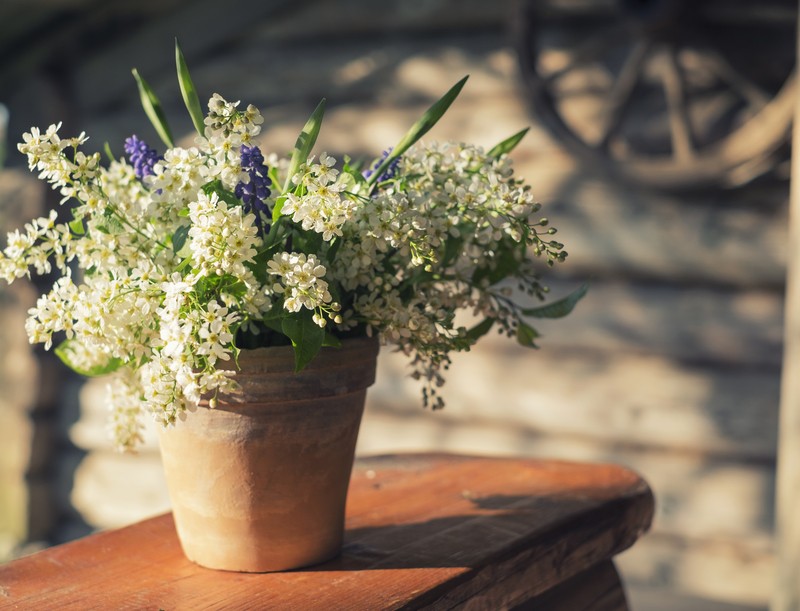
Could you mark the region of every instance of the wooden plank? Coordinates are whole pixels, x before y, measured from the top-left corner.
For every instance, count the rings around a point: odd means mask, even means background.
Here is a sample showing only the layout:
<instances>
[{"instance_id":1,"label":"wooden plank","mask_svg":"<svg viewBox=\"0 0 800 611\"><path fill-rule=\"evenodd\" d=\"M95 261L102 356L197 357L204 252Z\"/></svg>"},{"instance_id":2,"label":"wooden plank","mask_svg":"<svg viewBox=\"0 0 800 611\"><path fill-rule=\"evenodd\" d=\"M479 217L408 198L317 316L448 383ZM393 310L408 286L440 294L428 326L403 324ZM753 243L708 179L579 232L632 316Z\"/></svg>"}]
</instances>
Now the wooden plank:
<instances>
[{"instance_id":1,"label":"wooden plank","mask_svg":"<svg viewBox=\"0 0 800 611\"><path fill-rule=\"evenodd\" d=\"M6 561L26 539L37 534L28 514L30 499L27 478L31 464L37 461L35 426L28 416L35 399L40 374L24 329L26 311L35 304L36 295L30 286L22 282L9 287L3 282L0 288L0 388L4 389L0 403L0 447L4 448L0 455L0 562ZM8 231L22 226L29 214L36 213L43 203L43 185L27 172L4 170L0 172L0 231Z\"/></svg>"},{"instance_id":2,"label":"wooden plank","mask_svg":"<svg viewBox=\"0 0 800 611\"><path fill-rule=\"evenodd\" d=\"M654 354L547 348L533 352L507 342L497 347L487 341L466 354L456 354L447 375L447 383L441 392L447 403L445 410L431 414L421 410L418 385L406 378L407 362L401 355L387 352L380 356L376 386L368 394L369 405L394 414L397 420L430 419L432 427L447 438L447 427L459 422L488 430L517 429L530 440L553 435L572 436L602 443L641 446L754 461L773 461L775 455L779 393L779 370L771 368L721 367L685 364ZM488 451L497 440L478 439L473 440ZM423 439L433 447L443 439L432 433Z\"/></svg>"},{"instance_id":3,"label":"wooden plank","mask_svg":"<svg viewBox=\"0 0 800 611\"><path fill-rule=\"evenodd\" d=\"M535 129L516 154L518 175L525 177L545 205L543 212L559 230L558 236L567 246L569 257L556 273L573 276L576 282L625 279L687 286L687 298L718 286L729 291L738 288L774 293L781 290L785 272L786 246L784 194L777 188L750 195L764 202L758 206L721 206L717 201L700 198L684 203L671 198L635 196L588 180L569 160L554 151L543 133ZM378 108L370 103L336 105L334 101L326 115L317 150L327 151L340 159L343 151L358 157L376 155L399 137L424 112L424 105L396 108ZM457 102L431 135L432 140L462 139L489 146L530 122L515 98L466 98ZM282 106L265 111L266 127L260 140L267 150L280 153L290 149L312 106L295 105L291 108ZM139 128L151 133L140 111L135 111L127 117L109 117L92 121L87 130L97 142L119 142ZM175 124L190 128L180 108L174 108ZM475 113L476 106L489 108L485 113ZM187 131L184 135L190 141L192 135Z\"/></svg>"},{"instance_id":4,"label":"wooden plank","mask_svg":"<svg viewBox=\"0 0 800 611\"><path fill-rule=\"evenodd\" d=\"M422 411L386 412L370 404L365 414L357 451L359 455L381 452L408 452L429 451L435 448L450 452L474 452L491 455L583 460L587 462L613 462L633 468L648 480L658 500L654 532L674 536L682 540L739 541L771 546L774 524L771 509L775 480L774 462L749 462L738 457L722 458L697 453L657 450L645 445L636 445L544 430L534 431L522 424L500 424L491 418L445 417L445 411L433 414Z\"/></svg>"},{"instance_id":5,"label":"wooden plank","mask_svg":"<svg viewBox=\"0 0 800 611\"><path fill-rule=\"evenodd\" d=\"M489 30L480 33L448 32L446 36L420 33L413 37L388 38L377 47L373 39L350 37L328 46L302 36L281 42L250 39L237 46L226 48L192 67L193 78L200 92L218 91L226 98L247 100L265 109L278 105L305 103L315 104L323 96L336 106L345 102L370 103L376 108L397 109L412 105L430 104L443 94L446 89L468 73L470 78L458 101L489 94L497 98L518 95L515 85L515 62L506 47L501 33ZM155 81L161 88L172 83L175 75L169 70ZM264 72L263 65L270 65L271 69ZM319 61L324 51L326 61ZM248 78L257 73L259 78Z\"/></svg>"},{"instance_id":6,"label":"wooden plank","mask_svg":"<svg viewBox=\"0 0 800 611\"><path fill-rule=\"evenodd\" d=\"M83 457L76 466L68 499L62 501L70 504L93 530L113 528L118 528L136 521L170 510L170 502L160 456L157 452L136 454L123 454L110 451L94 451Z\"/></svg>"},{"instance_id":7,"label":"wooden plank","mask_svg":"<svg viewBox=\"0 0 800 611\"><path fill-rule=\"evenodd\" d=\"M514 154L519 174L529 179L538 198L549 207L545 210L558 226L571 254L569 267L574 275L609 275L740 286L782 287L786 257L787 188L784 182L761 182L735 191L698 193L675 196L606 181L559 150L557 145L541 132L530 134ZM330 63L318 63L318 48L295 43L290 48L291 61L276 66L262 79L243 78L271 59L275 47L244 45L194 70L207 87L235 91L237 96L268 107L288 99L313 101L326 94L332 104L323 129L321 145L335 151L377 151L387 147L426 106L418 101L421 94L434 99L441 83L453 82L468 72L472 76L461 97L430 137L463 139L491 146L496 132L509 133L535 121L527 109L527 101L516 88L516 62L500 36L487 34L469 42L456 35L422 37L411 44L392 41L377 51L370 41L353 38L329 51ZM268 136L263 139L274 147L286 121L303 125L305 110L296 119L279 115L267 124ZM336 108L343 101L351 102L344 108ZM291 144L294 132L284 138Z\"/></svg>"},{"instance_id":8,"label":"wooden plank","mask_svg":"<svg viewBox=\"0 0 800 611\"><path fill-rule=\"evenodd\" d=\"M5 245L5 233L17 229L22 229L23 225L32 218L44 214L46 184L37 179L35 175L26 170L10 169L0 170L0 229L3 233L2 241Z\"/></svg>"},{"instance_id":9,"label":"wooden plank","mask_svg":"<svg viewBox=\"0 0 800 611\"><path fill-rule=\"evenodd\" d=\"M123 529L101 533L0 567L0 594L4 603L42 608L81 609L96 607L126 609L156 606L160 608L205 608L223 603L227 608L336 609L451 609L514 574L525 575L526 588L504 592L502 603L508 607L539 594L628 548L647 528L652 516L652 497L645 483L632 472L615 466L523 460L479 459L438 455L373 458L359 461L350 490L345 548L342 557L309 569L269 574L241 574L211 571L192 565L180 552L170 514Z\"/></svg>"},{"instance_id":10,"label":"wooden plank","mask_svg":"<svg viewBox=\"0 0 800 611\"><path fill-rule=\"evenodd\" d=\"M551 405L558 391L555 382L567 385L568 370L559 375L561 359L585 361L580 370L585 377L589 362L621 360L621 365L598 366L588 372L591 388L614 386L613 392L619 395L617 411L633 402L659 408L652 400L637 396L628 401L621 395L635 393L636 387L627 379L632 367L661 371L652 375L653 380L671 368L681 380L671 380L684 402L693 401L692 410L709 410L705 417L727 428L732 421L738 436L731 441L738 446L754 438L771 440L767 452L774 453L774 432L764 428L776 426L777 383L781 361L783 325L783 297L777 292L762 290L743 291L615 282L594 282L588 295L567 320L534 322L541 335L541 354L523 350L501 336L489 335L467 356L456 355L455 384L445 388L446 394L480 367L494 378L509 369L521 375L524 383L485 378L488 384L509 385L508 399L529 394L525 367L545 367L549 370L546 383L555 389L544 403ZM103 402L105 393L103 383L85 387L87 413L76 431L84 437L76 442L85 449L109 447L104 425L107 415ZM733 389L710 404L699 390L691 400L691 380L705 379L715 388L733 384ZM550 282L554 298L567 294L578 283ZM570 396L573 409L583 409L591 397L575 402L573 392ZM413 389L395 401L413 403ZM626 428L618 432L635 441L643 441ZM664 439L660 421L653 433ZM404 375L399 366L386 375ZM746 381L735 383L741 369ZM670 418L680 418L680 412L670 411ZM617 376L602 381L600 376ZM579 352L589 350L583 359ZM600 409L604 400L595 402ZM468 328L473 321L463 321ZM480 404L474 398L469 404ZM744 417L746 422L735 424Z\"/></svg>"},{"instance_id":11,"label":"wooden plank","mask_svg":"<svg viewBox=\"0 0 800 611\"><path fill-rule=\"evenodd\" d=\"M786 336L781 394L778 466L778 480L776 504L777 520L776 539L778 543L778 559L776 587L771 607L772 611L795 611L800 608L800 518L798 510L800 503L800 378L797 373L800 362L800 153L800 97L797 97L794 116L791 191L791 209L789 217L789 265L787 273L786 308ZM800 48L796 54L800 60Z\"/></svg>"},{"instance_id":12,"label":"wooden plank","mask_svg":"<svg viewBox=\"0 0 800 611\"><path fill-rule=\"evenodd\" d=\"M399 140L411 124L442 94L446 87L469 73L470 79L462 95L430 137L468 139L489 147L530 124L525 105L513 86L514 63L499 36L478 37L452 36L448 45L439 39L389 42L377 49L371 43L352 41L325 50L326 61L320 61L319 47L282 48L250 46L222 51L203 61L191 62L193 78L203 99L213 92L259 106L266 119L260 139L266 150L283 153L291 150L300 129L321 97L329 99L325 120L316 148L333 154L376 155ZM124 105L117 110L86 115L81 125L96 142L118 142L135 130L148 125L127 75L127 68L123 68L127 91ZM149 80L161 96L166 113L177 133L183 128L187 145L194 139L171 68ZM525 139L544 147L550 139L536 126ZM477 103L494 109L491 114L479 118L473 111ZM105 85L93 88L93 96L102 96ZM288 53L290 61L275 61ZM273 66L264 73L263 65Z\"/></svg>"},{"instance_id":13,"label":"wooden plank","mask_svg":"<svg viewBox=\"0 0 800 611\"><path fill-rule=\"evenodd\" d=\"M275 62L276 43L261 46L249 41L228 48L217 57L201 62L203 49L212 39L193 36L187 50L200 91L215 91L263 106L268 117L263 140L272 151L289 149L315 101L327 94L330 104L319 146L333 152L377 154L398 139L444 86L469 72L473 76L459 101L431 137L465 139L489 146L533 121L523 95L515 89L516 75L515 59L498 33L478 37L477 41L435 33L414 41L391 42L377 49L371 41L353 37L324 51L327 61L320 61L320 46L302 38L284 50L289 59ZM562 152L541 130L528 136L515 154L519 174L528 178L569 248L569 273L583 277L599 276L634 277L695 283L777 288L783 285L786 257L786 186L780 183L759 183L735 192L684 195L681 199L599 179ZM81 67L77 79L78 105L86 110L120 96L128 101L134 117L91 114L84 125L98 147L106 140L114 144L136 129L146 129L127 68L137 63L158 84L168 110L174 110L175 123L188 129L172 72L170 19L157 25L160 38L151 38L149 29ZM230 35L215 30L214 40L221 43ZM152 50L143 56L141 48Z\"/></svg>"},{"instance_id":14,"label":"wooden plank","mask_svg":"<svg viewBox=\"0 0 800 611\"><path fill-rule=\"evenodd\" d=\"M383 47L397 45L396 41L386 41L386 35L433 33L438 39L443 29L491 31L496 39L502 37L512 9L512 1L506 0L489 5L479 0L437 2L420 4L411 9L405 4L386 3L378 12L369 0L351 0L336 3L318 2L291 3L283 1L253 3L246 0L236 0L228 8L228 18L213 28L206 27L217 11L217 5L209 1L194 2L187 8L163 17L120 42L112 49L90 58L76 69L76 100L81 107L96 110L121 97L129 90L128 68L136 65L144 75L154 78L174 71L170 44L173 37L179 38L191 65L210 50L226 43L236 58L228 69L242 61L246 65L249 51L261 49L270 51L270 61L254 67L247 81L271 80L271 73L291 72L309 84L315 80L313 75L322 65L330 68L321 81L327 83L340 66L329 59L319 61L320 54L337 56L356 39L374 55L381 56ZM297 64L297 57L316 55L316 66ZM97 82L103 82L103 89L98 91Z\"/></svg>"},{"instance_id":15,"label":"wooden plank","mask_svg":"<svg viewBox=\"0 0 800 611\"><path fill-rule=\"evenodd\" d=\"M81 109L96 109L113 101L130 95L131 89L130 69L135 66L148 81L155 74L174 69L174 41L177 37L187 58L195 57L218 45L242 35L255 24L292 5L289 0L265 0L254 3L248 0L230 0L226 3L224 19L219 19L220 4L214 0L197 0L155 20L124 38L112 48L84 59L76 68L74 76L74 101ZM98 96L98 83L102 83L102 96ZM177 96L177 82L174 90Z\"/></svg>"},{"instance_id":16,"label":"wooden plank","mask_svg":"<svg viewBox=\"0 0 800 611\"><path fill-rule=\"evenodd\" d=\"M36 8L27 3L22 6L9 6L5 2L0 29L0 52L13 57L14 61L4 62L0 69L0 85L3 89L16 90L34 75L38 75L66 59L68 53L74 53L77 48L75 42L86 38L88 32L101 28L113 14L113 4L96 0L75 0L71 2L40 2Z\"/></svg>"},{"instance_id":17,"label":"wooden plank","mask_svg":"<svg viewBox=\"0 0 800 611\"><path fill-rule=\"evenodd\" d=\"M569 253L568 265L572 273L579 276L609 276L647 279L710 286L722 284L739 287L766 287L778 289L783 286L786 257L786 190L780 183L746 187L739 195L727 194L723 203L718 196L698 195L675 198L597 180L576 168L575 172L561 170L562 181L550 179L538 197L549 204L547 211ZM756 201L757 205L736 205L737 200L741 202ZM520 172L540 184L522 167Z\"/></svg>"},{"instance_id":18,"label":"wooden plank","mask_svg":"<svg viewBox=\"0 0 800 611\"><path fill-rule=\"evenodd\" d=\"M514 90L515 60L498 36L481 37L475 44L456 37L422 39L415 47L404 42L392 43L379 53L368 41L355 41L332 49L330 61L318 62L318 47L293 47L290 62L271 62L271 46L261 49L252 45L236 48L214 60L192 64L200 91L215 91L262 106L267 120L261 141L271 150L289 150L315 101L327 94L330 103L317 149L337 154L377 154L398 139L442 89L441 83L454 82L467 73L472 74L468 87L430 138L467 140L489 146L533 121L522 94ZM778 288L783 285L786 256L787 190L783 183L759 183L735 192L684 195L681 199L601 180L562 152L539 128L530 134L515 153L518 174L528 179L567 246L570 257L563 269L580 278L609 276L691 283L700 286L719 285ZM124 77L134 118L107 116L99 127L86 126L96 142L119 142L137 125L147 125L136 106L131 83ZM177 125L186 125L170 68L159 87L168 108L174 110ZM249 77L267 63L273 68L257 80ZM92 80L91 95L95 98L98 89ZM123 126L126 133L109 133Z\"/></svg>"},{"instance_id":19,"label":"wooden plank","mask_svg":"<svg viewBox=\"0 0 800 611\"><path fill-rule=\"evenodd\" d=\"M377 382L368 395L369 407L361 442L379 452L381 444L416 444L415 449L436 447L438 443L476 444L475 449L491 452L499 448L524 450L549 437L584 439L603 444L683 451L687 453L770 465L776 450L780 373L775 367L722 367L711 364L683 363L654 353L592 350L549 345L546 338L541 351L525 350L499 337L488 337L467 355L456 355L443 391L448 404L444 411L431 413L422 409L417 384L406 377L406 359L387 350L380 356ZM107 413L102 382L88 385L83 394L83 416L71 433L72 441L85 450L111 450L105 428ZM408 422L410 429L403 437L392 422L401 427ZM147 452L155 451L155 437L151 434ZM518 434L513 441L507 441L507 431ZM369 419L373 413L377 420L375 430Z\"/></svg>"},{"instance_id":20,"label":"wooden plank","mask_svg":"<svg viewBox=\"0 0 800 611\"><path fill-rule=\"evenodd\" d=\"M27 445L31 436L31 425L25 414L4 400L0 404L0 442L5 450L0 455L0 563L7 561L17 546L21 544L29 535L29 524L27 514L28 493L24 475L24 463L30 453Z\"/></svg>"},{"instance_id":21,"label":"wooden plank","mask_svg":"<svg viewBox=\"0 0 800 611\"><path fill-rule=\"evenodd\" d=\"M650 588L680 596L677 602L683 602L682 597L696 597L717 603L720 611L739 611L739 606L747 607L741 611L764 611L768 605L775 586L776 560L774 547L761 541L751 541L747 539L723 540L682 538L653 532L628 551L619 556L616 562L624 581L631 589ZM681 603L667 609L692 609ZM642 605L633 609L648 609L651 607ZM699 609L717 609L713 605ZM737 605L730 610L726 605Z\"/></svg>"},{"instance_id":22,"label":"wooden plank","mask_svg":"<svg viewBox=\"0 0 800 611\"><path fill-rule=\"evenodd\" d=\"M440 0L436 2L419 2L412 5L401 3L386 3L377 11L372 0L340 0L336 2L307 2L300 5L298 9L285 14L280 18L262 23L255 35L271 41L289 42L304 38L312 40L321 38L326 40L354 37L361 37L371 39L382 38L388 34L395 36L404 32L415 35L427 32L440 34L444 30L486 30L505 31L516 7L514 0L498 0L488 3L477 0Z\"/></svg>"},{"instance_id":23,"label":"wooden plank","mask_svg":"<svg viewBox=\"0 0 800 611\"><path fill-rule=\"evenodd\" d=\"M551 611L627 611L628 607L619 576L613 562L608 561L594 567L576 576L530 601L514 607L511 611L536 611L544 609Z\"/></svg>"},{"instance_id":24,"label":"wooden plank","mask_svg":"<svg viewBox=\"0 0 800 611\"><path fill-rule=\"evenodd\" d=\"M632 609L636 610L657 611L673 611L677 610L684 611L766 611L764 604L750 605L714 600L706 597L678 593L674 590L659 586L652 587L627 584L626 592Z\"/></svg>"},{"instance_id":25,"label":"wooden plank","mask_svg":"<svg viewBox=\"0 0 800 611\"><path fill-rule=\"evenodd\" d=\"M696 285L638 283L621 280L589 280L589 293L566 320L533 320L535 328L542 334L543 359L552 347L597 350L611 353L632 352L670 357L682 363L703 365L713 370L722 367L745 367L778 369L781 364L783 345L783 292L775 290L721 287L713 288ZM579 286L580 280L563 281L555 273L556 280L548 282L553 300L565 295ZM502 345L501 337L489 336L493 347ZM535 300L522 303L537 304Z\"/></svg>"},{"instance_id":26,"label":"wooden plank","mask_svg":"<svg viewBox=\"0 0 800 611\"><path fill-rule=\"evenodd\" d=\"M702 454L652 450L646 445L633 446L622 441L612 442L545 431L533 432L519 425L499 425L493 416L482 419L446 417L452 405L443 412L431 413L420 410L388 414L371 404L365 415L359 452L412 451L435 447L454 452L466 450L490 454L578 459L588 461L612 461L627 465L641 473L651 485L657 500L657 509L652 534L639 543L620 566L626 582L651 587L668 588L671 592L740 604L765 605L774 586L775 557L771 508L774 491L774 465L770 463L746 463L733 455L728 459L712 458ZM579 419L581 415L568 412L562 416L565 421ZM557 411L569 403L564 401L552 410Z\"/></svg>"}]
</instances>

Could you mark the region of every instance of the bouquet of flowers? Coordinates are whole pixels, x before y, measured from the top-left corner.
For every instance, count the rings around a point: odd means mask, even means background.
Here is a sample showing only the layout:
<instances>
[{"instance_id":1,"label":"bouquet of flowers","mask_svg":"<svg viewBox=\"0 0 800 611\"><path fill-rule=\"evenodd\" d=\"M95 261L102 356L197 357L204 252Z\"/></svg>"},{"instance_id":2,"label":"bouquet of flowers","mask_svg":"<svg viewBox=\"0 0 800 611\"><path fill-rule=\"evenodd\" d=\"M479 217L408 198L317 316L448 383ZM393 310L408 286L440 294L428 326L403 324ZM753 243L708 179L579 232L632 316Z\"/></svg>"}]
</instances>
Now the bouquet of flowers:
<instances>
[{"instance_id":1,"label":"bouquet of flowers","mask_svg":"<svg viewBox=\"0 0 800 611\"><path fill-rule=\"evenodd\" d=\"M364 167L345 156L341 164L326 153L312 154L324 113L324 99L307 121L290 156L267 154L256 144L263 119L258 109L213 95L204 114L180 49L176 44L178 78L186 106L198 134L193 147L176 147L157 97L134 69L143 106L167 149L160 153L135 135L125 141L126 158L116 159L106 145L107 165L101 164L101 153L84 154L85 135L62 138L59 124L25 133L19 147L32 169L62 194L65 216L54 211L9 234L0 261L0 275L7 280L58 270L58 280L29 312L26 327L31 341L51 346L58 337L57 355L72 369L87 376L112 374L113 435L121 448L133 448L141 439L140 415L149 410L162 425L173 425L205 398L213 408L219 393L236 393L235 362L240 349L292 344L299 371L325 346L335 346L346 337L375 334L410 357L414 377L423 380L423 402L437 408L443 404L437 390L452 351L466 350L493 327L532 347L538 335L526 318L565 316L586 291L582 288L555 303L524 309L514 297L520 293L544 299L547 290L533 264L538 257L551 266L567 256L527 186L513 175L509 153L525 134L524 130L487 151L471 144L423 142L421 138L439 120L464 86L465 77L433 105L398 144ZM466 329L455 320L460 310L478 315L479 324Z\"/></svg>"}]
</instances>

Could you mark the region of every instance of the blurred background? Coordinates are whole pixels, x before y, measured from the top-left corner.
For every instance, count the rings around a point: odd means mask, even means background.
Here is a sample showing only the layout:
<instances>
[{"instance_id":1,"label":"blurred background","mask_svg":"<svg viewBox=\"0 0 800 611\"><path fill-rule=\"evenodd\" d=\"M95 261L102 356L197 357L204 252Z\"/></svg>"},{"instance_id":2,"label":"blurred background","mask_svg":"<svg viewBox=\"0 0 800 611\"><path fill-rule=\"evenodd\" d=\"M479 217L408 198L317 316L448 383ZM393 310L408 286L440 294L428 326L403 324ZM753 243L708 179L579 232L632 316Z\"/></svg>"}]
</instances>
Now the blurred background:
<instances>
[{"instance_id":1,"label":"blurred background","mask_svg":"<svg viewBox=\"0 0 800 611\"><path fill-rule=\"evenodd\" d=\"M289 152L301 127L321 96L329 103L316 151L372 157L396 142L425 109L464 74L471 75L463 93L429 137L476 142L488 148L528 125L532 129L513 155L518 174L528 180L570 255L550 276L553 295L565 294L588 280L591 292L568 319L540 326L542 350L529 352L500 337L487 337L468 355L456 355L444 392L449 407L435 414L421 409L418 388L404 377L405 360L383 352L357 447L360 454L424 450L620 462L640 472L655 490L658 509L653 531L618 561L635 609L755 610L767 607L775 575L774 498L788 219L788 144L793 106L797 4L794 0L684 2L680 0L406 0L402 2L242 0L3 0L0 10L0 227L7 232L59 202L28 172L16 147L23 131L63 120L62 135L86 131L94 151L107 142L118 155L124 138L134 133L156 145L157 138L141 110L130 68L136 66L157 92L184 145L193 139L174 76L173 39L179 37L202 99L214 92L260 107L266 120L260 142L266 151ZM153 431L138 456L115 454L106 434L103 381L85 382L69 373L52 355L28 345L24 330L25 311L49 284L46 278L0 290L0 561L169 509Z\"/></svg>"}]
</instances>

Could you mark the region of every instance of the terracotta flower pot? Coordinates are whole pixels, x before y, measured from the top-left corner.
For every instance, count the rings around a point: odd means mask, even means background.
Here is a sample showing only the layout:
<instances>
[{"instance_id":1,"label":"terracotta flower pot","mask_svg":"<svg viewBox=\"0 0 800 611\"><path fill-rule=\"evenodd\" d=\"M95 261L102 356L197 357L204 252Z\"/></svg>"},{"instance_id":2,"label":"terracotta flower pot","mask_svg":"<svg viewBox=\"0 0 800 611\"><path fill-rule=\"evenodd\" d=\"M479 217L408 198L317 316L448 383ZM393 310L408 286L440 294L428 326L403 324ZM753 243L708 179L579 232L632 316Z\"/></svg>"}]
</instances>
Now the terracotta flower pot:
<instances>
[{"instance_id":1,"label":"terracotta flower pot","mask_svg":"<svg viewBox=\"0 0 800 611\"><path fill-rule=\"evenodd\" d=\"M374 382L378 342L372 338L345 340L341 348L324 348L306 369L295 375L293 351L290 347L241 351L237 378L244 391L240 396L222 397L215 409L202 405L183 422L160 433L164 467L179 539L187 558L208 568L252 572L280 571L322 562L340 553L343 533L345 502L367 387Z\"/></svg>"}]
</instances>

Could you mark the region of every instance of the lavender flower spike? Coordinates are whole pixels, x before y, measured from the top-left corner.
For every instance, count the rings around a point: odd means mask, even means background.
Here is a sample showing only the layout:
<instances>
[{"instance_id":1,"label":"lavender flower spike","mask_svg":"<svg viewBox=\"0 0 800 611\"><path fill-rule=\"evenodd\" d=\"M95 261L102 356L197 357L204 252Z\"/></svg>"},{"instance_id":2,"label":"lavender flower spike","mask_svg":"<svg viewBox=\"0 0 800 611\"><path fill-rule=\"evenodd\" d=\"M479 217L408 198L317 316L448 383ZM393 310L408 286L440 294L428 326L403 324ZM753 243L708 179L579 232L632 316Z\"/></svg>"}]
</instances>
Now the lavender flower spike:
<instances>
[{"instance_id":1,"label":"lavender flower spike","mask_svg":"<svg viewBox=\"0 0 800 611\"><path fill-rule=\"evenodd\" d=\"M155 149L149 147L146 142L140 139L135 134L125 140L124 149L128 156L130 162L133 166L136 176L141 180L146 176L154 174L153 167L161 158Z\"/></svg>"},{"instance_id":2,"label":"lavender flower spike","mask_svg":"<svg viewBox=\"0 0 800 611\"><path fill-rule=\"evenodd\" d=\"M263 154L257 146L241 145L241 166L248 176L248 182L239 182L235 188L235 196L242 200L244 211L255 215L255 223L259 230L262 235L265 229L264 217L269 218L270 213L266 201L272 192L269 188L272 182L268 175L268 168L264 162Z\"/></svg>"},{"instance_id":3,"label":"lavender flower spike","mask_svg":"<svg viewBox=\"0 0 800 611\"><path fill-rule=\"evenodd\" d=\"M379 182L390 180L396 175L400 161L400 156L392 161L378 179ZM372 175L388 157L394 149L391 147L383 151L381 158L375 161L372 167L363 172L364 178L370 178Z\"/></svg>"}]
</instances>

